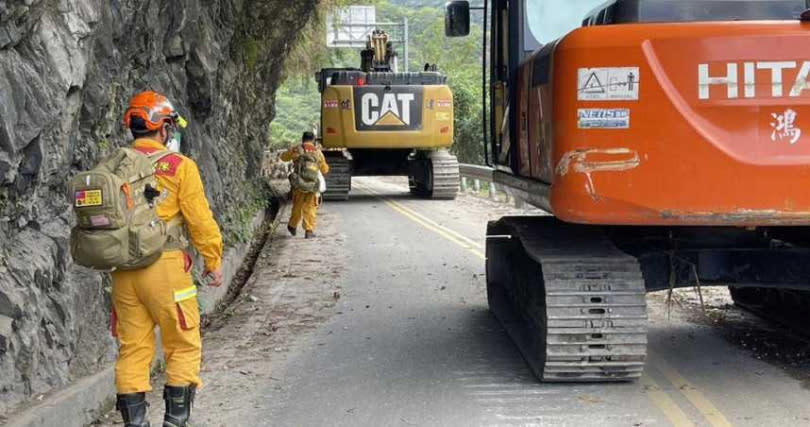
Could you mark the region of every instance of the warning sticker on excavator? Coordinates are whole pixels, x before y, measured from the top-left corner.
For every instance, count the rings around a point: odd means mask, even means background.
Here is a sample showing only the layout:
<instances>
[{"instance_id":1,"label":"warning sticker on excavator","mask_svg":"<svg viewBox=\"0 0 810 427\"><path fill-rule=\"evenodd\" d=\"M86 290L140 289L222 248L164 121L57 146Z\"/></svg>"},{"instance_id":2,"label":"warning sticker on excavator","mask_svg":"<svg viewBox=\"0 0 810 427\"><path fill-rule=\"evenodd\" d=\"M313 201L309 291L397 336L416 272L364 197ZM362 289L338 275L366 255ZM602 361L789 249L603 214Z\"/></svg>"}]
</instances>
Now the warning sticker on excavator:
<instances>
[{"instance_id":1,"label":"warning sticker on excavator","mask_svg":"<svg viewBox=\"0 0 810 427\"><path fill-rule=\"evenodd\" d=\"M578 87L577 96L578 100L585 101L638 100L640 83L639 74L639 67L607 67L605 68L580 68L578 71Z\"/></svg>"}]
</instances>

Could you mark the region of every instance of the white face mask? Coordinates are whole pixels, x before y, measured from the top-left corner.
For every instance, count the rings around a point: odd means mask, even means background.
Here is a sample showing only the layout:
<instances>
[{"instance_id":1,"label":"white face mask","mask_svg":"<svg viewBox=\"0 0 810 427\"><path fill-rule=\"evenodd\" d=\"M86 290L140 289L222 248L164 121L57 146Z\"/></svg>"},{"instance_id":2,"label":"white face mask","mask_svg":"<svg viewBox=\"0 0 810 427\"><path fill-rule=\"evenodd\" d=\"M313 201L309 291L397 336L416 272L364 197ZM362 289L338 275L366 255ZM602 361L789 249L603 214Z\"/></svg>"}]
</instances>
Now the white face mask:
<instances>
[{"instance_id":1,"label":"white face mask","mask_svg":"<svg viewBox=\"0 0 810 427\"><path fill-rule=\"evenodd\" d=\"M179 153L181 148L181 141L182 137L180 132L174 132L172 136L165 146L170 151Z\"/></svg>"}]
</instances>

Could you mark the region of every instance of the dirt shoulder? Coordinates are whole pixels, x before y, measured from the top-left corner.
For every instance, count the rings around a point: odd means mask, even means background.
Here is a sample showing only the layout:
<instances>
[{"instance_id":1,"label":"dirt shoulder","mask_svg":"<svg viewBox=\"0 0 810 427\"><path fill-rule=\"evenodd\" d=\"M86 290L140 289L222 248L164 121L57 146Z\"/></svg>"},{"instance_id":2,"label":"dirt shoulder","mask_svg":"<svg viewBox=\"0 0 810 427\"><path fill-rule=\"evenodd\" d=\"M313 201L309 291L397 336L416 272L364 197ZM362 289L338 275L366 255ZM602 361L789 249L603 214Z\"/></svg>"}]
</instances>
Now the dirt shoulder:
<instances>
[{"instance_id":1,"label":"dirt shoulder","mask_svg":"<svg viewBox=\"0 0 810 427\"><path fill-rule=\"evenodd\" d=\"M228 308L212 317L208 326L203 332L203 366L201 375L206 385L198 392L192 419L195 426L213 426L240 425L237 420L267 398L258 392L271 387L285 367L288 356L308 334L332 315L336 300L341 294L336 280L345 270L346 259L343 249L344 237L340 232L339 217L323 209L319 214L318 238L307 240L300 235L291 238L285 229L289 210L284 208L279 225L260 254L252 275L237 298ZM153 426L162 421L163 405L160 394L164 378L158 376L153 381L154 390L150 395L150 416ZM113 410L98 425L110 426L121 425L120 416Z\"/></svg>"},{"instance_id":2,"label":"dirt shoulder","mask_svg":"<svg viewBox=\"0 0 810 427\"><path fill-rule=\"evenodd\" d=\"M667 291L652 293L648 298L648 310L666 314L671 306L671 315L694 324L709 326L715 329L729 342L758 360L762 360L783 370L799 381L805 389L810 389L810 340L801 325L796 325L792 328L788 325L765 319L735 305L726 287L703 287L698 294L697 288L674 289L671 303L667 306Z\"/></svg>"}]
</instances>

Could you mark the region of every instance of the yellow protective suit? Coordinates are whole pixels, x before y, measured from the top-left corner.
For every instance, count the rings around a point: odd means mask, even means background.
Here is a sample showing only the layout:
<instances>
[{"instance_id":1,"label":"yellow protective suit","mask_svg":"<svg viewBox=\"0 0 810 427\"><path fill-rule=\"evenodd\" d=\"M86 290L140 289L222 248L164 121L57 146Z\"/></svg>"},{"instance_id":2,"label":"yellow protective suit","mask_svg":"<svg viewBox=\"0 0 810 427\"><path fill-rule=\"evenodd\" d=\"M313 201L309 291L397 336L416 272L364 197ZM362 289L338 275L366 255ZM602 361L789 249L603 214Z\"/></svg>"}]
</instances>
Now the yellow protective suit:
<instances>
[{"instance_id":1,"label":"yellow protective suit","mask_svg":"<svg viewBox=\"0 0 810 427\"><path fill-rule=\"evenodd\" d=\"M113 272L113 333L118 337L120 348L115 370L117 392L122 394L150 391L150 370L155 351L154 325L160 326L163 350L166 358L167 384L173 386L202 385L199 376L201 356L201 340L199 326L200 315L196 289L191 274L191 258L181 250L169 250L155 263L144 269ZM163 158L156 166L156 174L163 197L157 208L158 215L166 222L178 215L182 215L191 240L204 259L207 271L219 270L222 261L223 245L219 228L210 210L198 169L194 161L182 155L174 153ZM139 138L134 144L135 149L147 153L165 149L159 142Z\"/></svg>"},{"instance_id":2,"label":"yellow protective suit","mask_svg":"<svg viewBox=\"0 0 810 427\"><path fill-rule=\"evenodd\" d=\"M317 224L317 212L319 201L319 194L305 192L292 188L293 208L288 223L288 227L295 228L303 221L303 228L307 231L314 231ZM325 175L329 173L329 167L322 152L312 143L305 143L292 148L281 154L280 159L285 162L296 161L303 151L313 151L317 152L319 167L322 174Z\"/></svg>"}]
</instances>

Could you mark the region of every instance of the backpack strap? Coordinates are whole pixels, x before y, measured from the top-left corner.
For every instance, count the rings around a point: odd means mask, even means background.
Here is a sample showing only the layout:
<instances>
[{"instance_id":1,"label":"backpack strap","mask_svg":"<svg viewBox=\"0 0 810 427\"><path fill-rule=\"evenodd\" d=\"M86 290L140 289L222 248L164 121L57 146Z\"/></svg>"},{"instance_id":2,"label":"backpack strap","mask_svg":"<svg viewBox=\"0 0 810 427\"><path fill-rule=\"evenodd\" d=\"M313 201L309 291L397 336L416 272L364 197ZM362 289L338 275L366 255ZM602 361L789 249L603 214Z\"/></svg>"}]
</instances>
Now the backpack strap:
<instances>
[{"instance_id":1,"label":"backpack strap","mask_svg":"<svg viewBox=\"0 0 810 427\"><path fill-rule=\"evenodd\" d=\"M302 160L303 156L307 154L307 152L304 148L302 143L301 145L296 146L296 150L297 156L294 161L294 164L296 168L300 166L302 164Z\"/></svg>"},{"instance_id":2,"label":"backpack strap","mask_svg":"<svg viewBox=\"0 0 810 427\"><path fill-rule=\"evenodd\" d=\"M147 155L151 162L152 160L153 165L158 163L159 161L168 156L172 154L173 154L173 152L169 150L159 150L154 152Z\"/></svg>"},{"instance_id":3,"label":"backpack strap","mask_svg":"<svg viewBox=\"0 0 810 427\"><path fill-rule=\"evenodd\" d=\"M177 214L177 215L168 221L166 223L168 228L169 227L178 227L183 225L184 223L184 219L182 215L183 214Z\"/></svg>"},{"instance_id":4,"label":"backpack strap","mask_svg":"<svg viewBox=\"0 0 810 427\"><path fill-rule=\"evenodd\" d=\"M170 155L174 152L167 150L159 150L148 154L141 152L141 154L145 155L150 160L153 167L161 160ZM130 184L134 184L152 174L147 175L142 173L131 177L130 176L127 180Z\"/></svg>"},{"instance_id":5,"label":"backpack strap","mask_svg":"<svg viewBox=\"0 0 810 427\"><path fill-rule=\"evenodd\" d=\"M168 238L166 243L164 246L164 250L180 250L188 248L188 240L185 234L184 225L185 224L183 214L178 214L166 222Z\"/></svg>"}]
</instances>

